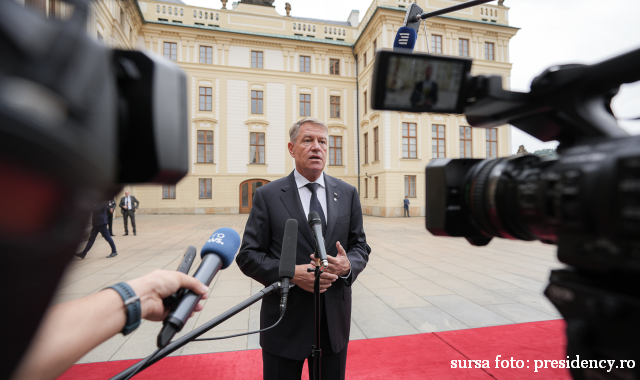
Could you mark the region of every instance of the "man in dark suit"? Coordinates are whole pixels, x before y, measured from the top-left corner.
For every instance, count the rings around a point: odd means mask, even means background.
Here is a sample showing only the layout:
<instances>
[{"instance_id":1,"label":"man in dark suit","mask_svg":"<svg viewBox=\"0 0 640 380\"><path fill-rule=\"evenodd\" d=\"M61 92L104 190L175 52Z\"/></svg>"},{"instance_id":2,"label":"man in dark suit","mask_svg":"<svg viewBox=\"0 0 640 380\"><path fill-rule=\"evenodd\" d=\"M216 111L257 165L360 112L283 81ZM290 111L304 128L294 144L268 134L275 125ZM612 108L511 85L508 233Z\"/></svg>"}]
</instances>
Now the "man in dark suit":
<instances>
[{"instance_id":1,"label":"man in dark suit","mask_svg":"<svg viewBox=\"0 0 640 380\"><path fill-rule=\"evenodd\" d=\"M86 255L94 243L99 231L103 237L109 244L111 246L112 252L107 258L111 258L117 256L117 251L115 245L107 228L108 220L107 218L108 202L99 202L94 205L92 217L92 228L89 239L83 251L75 254L78 258L84 259Z\"/></svg>"},{"instance_id":2,"label":"man in dark suit","mask_svg":"<svg viewBox=\"0 0 640 380\"><path fill-rule=\"evenodd\" d=\"M296 168L289 176L272 182L258 189L253 198L253 206L245 228L242 245L236 260L243 273L266 286L279 280L278 273L283 234L287 219L298 219L296 270L286 312L282 321L274 328L262 333L260 337L263 360L263 379L300 379L304 362L308 358L310 378L313 371L313 360L310 347L314 344L314 297L313 292L314 274L306 272L315 250L315 242L307 221L307 214L312 211L318 212L322 221L329 266L321 278L320 289L323 315L321 321L322 379L344 379L351 318L352 296L351 286L366 265L370 249L366 243L358 192L354 187L323 173L327 155L328 131L326 124L318 119L304 118L290 128L289 152L294 159ZM279 294L270 294L262 300L260 329L273 325L279 318Z\"/></svg>"},{"instance_id":3,"label":"man in dark suit","mask_svg":"<svg viewBox=\"0 0 640 380\"><path fill-rule=\"evenodd\" d=\"M113 198L108 201L107 209L108 208L107 212L108 224L108 230L111 236L115 236L113 232L112 225L113 219L113 215L115 211L116 204L114 199Z\"/></svg>"},{"instance_id":4,"label":"man in dark suit","mask_svg":"<svg viewBox=\"0 0 640 380\"><path fill-rule=\"evenodd\" d=\"M128 236L128 218L131 218L131 221L134 237L136 234L135 211L137 210L139 205L139 201L133 195L129 195L129 191L127 189L125 192L125 196L121 198L119 206L123 215L125 233L124 236Z\"/></svg>"},{"instance_id":5,"label":"man in dark suit","mask_svg":"<svg viewBox=\"0 0 640 380\"><path fill-rule=\"evenodd\" d=\"M433 107L436 105L438 98L438 86L436 82L431 79L432 73L432 67L428 65L425 71L425 79L416 83L410 100L413 106L426 107Z\"/></svg>"}]
</instances>

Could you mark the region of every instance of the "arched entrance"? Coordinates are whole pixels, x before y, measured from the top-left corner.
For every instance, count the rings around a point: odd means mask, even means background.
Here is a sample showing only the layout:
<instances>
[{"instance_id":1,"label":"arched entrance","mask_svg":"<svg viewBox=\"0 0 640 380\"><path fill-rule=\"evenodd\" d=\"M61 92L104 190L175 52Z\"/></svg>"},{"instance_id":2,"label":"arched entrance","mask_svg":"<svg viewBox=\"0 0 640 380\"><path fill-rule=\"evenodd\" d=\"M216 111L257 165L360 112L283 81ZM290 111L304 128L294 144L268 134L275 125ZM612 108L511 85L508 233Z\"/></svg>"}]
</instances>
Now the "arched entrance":
<instances>
[{"instance_id":1,"label":"arched entrance","mask_svg":"<svg viewBox=\"0 0 640 380\"><path fill-rule=\"evenodd\" d=\"M242 182L240 185L239 191L240 195L240 205L239 209L241 214L249 214L252 207L253 201L253 197L257 189L262 186L270 182L266 180L260 179L253 179Z\"/></svg>"}]
</instances>

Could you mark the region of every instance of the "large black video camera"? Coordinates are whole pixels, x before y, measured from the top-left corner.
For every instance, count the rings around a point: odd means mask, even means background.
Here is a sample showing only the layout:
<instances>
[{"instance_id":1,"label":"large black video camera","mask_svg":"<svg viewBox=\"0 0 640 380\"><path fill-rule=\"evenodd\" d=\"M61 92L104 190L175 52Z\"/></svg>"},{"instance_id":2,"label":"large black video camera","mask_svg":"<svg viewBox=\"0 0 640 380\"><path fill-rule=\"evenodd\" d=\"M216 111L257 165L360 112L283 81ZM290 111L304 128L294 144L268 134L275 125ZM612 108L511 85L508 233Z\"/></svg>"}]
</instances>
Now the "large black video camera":
<instances>
[{"instance_id":1,"label":"large black video camera","mask_svg":"<svg viewBox=\"0 0 640 380\"><path fill-rule=\"evenodd\" d=\"M186 174L188 169L188 130L186 77L178 67L159 57L137 51L112 50L87 35L88 2L83 0L66 0L74 6L70 20L47 19L13 1L0 1L0 285L3 310L0 320L6 344L0 350L0 378L7 378L30 342L66 267L76 250L94 203L114 196L123 184L152 182L174 184Z\"/></svg>"},{"instance_id":2,"label":"large black video camera","mask_svg":"<svg viewBox=\"0 0 640 380\"><path fill-rule=\"evenodd\" d=\"M500 76L470 76L470 60L405 52L380 51L376 56L371 108L414 112L463 113L472 127L489 128L510 124L543 141L559 140L558 159L545 159L530 154L493 159L433 159L426 168L426 227L433 235L464 237L473 245L484 246L494 237L558 244L558 260L570 265L569 269L553 270L545 293L567 321L568 355L588 360L623 359L639 361L640 315L640 193L640 136L632 137L619 127L610 107L611 100L622 84L640 81L640 48L595 65L565 65L551 67L533 80L530 93L518 93L504 90ZM610 372L598 369L571 369L574 379L640 379L640 368L615 368Z\"/></svg>"}]
</instances>

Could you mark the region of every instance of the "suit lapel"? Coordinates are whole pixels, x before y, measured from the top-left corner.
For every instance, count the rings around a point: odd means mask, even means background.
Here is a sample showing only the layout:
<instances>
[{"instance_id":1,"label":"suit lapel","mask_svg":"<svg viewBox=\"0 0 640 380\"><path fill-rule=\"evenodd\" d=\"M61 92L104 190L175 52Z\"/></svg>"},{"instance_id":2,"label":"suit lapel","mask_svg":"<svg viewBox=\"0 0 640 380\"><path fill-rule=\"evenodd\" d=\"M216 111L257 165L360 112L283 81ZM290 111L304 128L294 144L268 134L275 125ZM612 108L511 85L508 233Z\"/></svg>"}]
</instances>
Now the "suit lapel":
<instances>
[{"instance_id":1,"label":"suit lapel","mask_svg":"<svg viewBox=\"0 0 640 380\"><path fill-rule=\"evenodd\" d=\"M287 184L281 188L283 194L281 194L280 198L288 212L290 216L298 221L298 228L309 243L315 250L315 240L308 225L307 219L304 212L299 195L293 172L287 177Z\"/></svg>"},{"instance_id":2,"label":"suit lapel","mask_svg":"<svg viewBox=\"0 0 640 380\"><path fill-rule=\"evenodd\" d=\"M327 247L328 242L330 242L334 227L336 223L339 208L340 198L340 193L337 189L337 185L333 178L325 174L326 195L327 213L328 213L327 220L327 229L325 239L325 248L329 249L331 247Z\"/></svg>"}]
</instances>

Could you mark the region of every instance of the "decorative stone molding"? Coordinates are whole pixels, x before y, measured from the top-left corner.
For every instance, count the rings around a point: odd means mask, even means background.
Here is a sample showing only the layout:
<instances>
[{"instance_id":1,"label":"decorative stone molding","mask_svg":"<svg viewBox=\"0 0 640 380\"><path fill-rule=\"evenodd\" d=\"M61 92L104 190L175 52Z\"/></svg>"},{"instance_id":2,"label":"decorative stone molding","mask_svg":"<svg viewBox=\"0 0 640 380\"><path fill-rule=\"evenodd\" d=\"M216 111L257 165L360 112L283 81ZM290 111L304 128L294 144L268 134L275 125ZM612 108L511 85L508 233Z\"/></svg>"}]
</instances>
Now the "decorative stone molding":
<instances>
[{"instance_id":1,"label":"decorative stone molding","mask_svg":"<svg viewBox=\"0 0 640 380\"><path fill-rule=\"evenodd\" d=\"M207 125L205 124L212 124L211 127L213 127L218 123L218 119L217 119L213 117L202 116L198 116L194 118L193 117L192 122L199 124L197 125L201 127L206 127Z\"/></svg>"},{"instance_id":2,"label":"decorative stone molding","mask_svg":"<svg viewBox=\"0 0 640 380\"><path fill-rule=\"evenodd\" d=\"M246 120L245 123L249 128L260 129L265 129L269 124L270 123L266 120L260 119L249 119L251 120Z\"/></svg>"}]
</instances>

